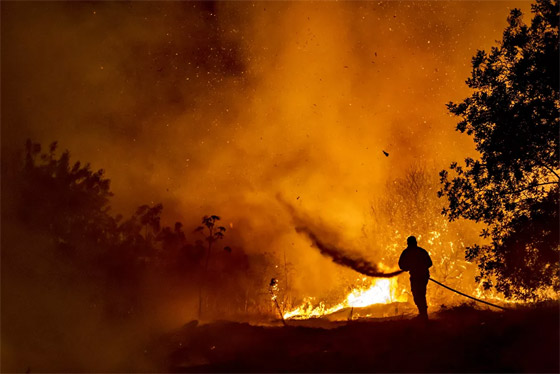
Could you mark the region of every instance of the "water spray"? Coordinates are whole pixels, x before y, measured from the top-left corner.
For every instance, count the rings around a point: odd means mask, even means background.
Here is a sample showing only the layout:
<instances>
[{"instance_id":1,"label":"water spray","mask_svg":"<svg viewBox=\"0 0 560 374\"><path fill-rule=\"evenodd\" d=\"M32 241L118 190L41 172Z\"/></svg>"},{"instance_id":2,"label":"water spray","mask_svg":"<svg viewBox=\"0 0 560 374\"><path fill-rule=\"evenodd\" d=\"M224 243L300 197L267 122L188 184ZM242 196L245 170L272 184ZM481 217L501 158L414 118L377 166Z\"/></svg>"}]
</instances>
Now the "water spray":
<instances>
[{"instance_id":1,"label":"water spray","mask_svg":"<svg viewBox=\"0 0 560 374\"><path fill-rule=\"evenodd\" d=\"M330 258L334 262L340 265L348 267L364 275L372 277L383 278L390 278L403 273L403 270L399 270L388 273L386 273L380 270L377 265L371 263L345 250L328 245L320 240L317 235L308 228L299 226L295 230L300 233L304 233L312 242L315 247L324 255Z\"/></svg>"}]
</instances>

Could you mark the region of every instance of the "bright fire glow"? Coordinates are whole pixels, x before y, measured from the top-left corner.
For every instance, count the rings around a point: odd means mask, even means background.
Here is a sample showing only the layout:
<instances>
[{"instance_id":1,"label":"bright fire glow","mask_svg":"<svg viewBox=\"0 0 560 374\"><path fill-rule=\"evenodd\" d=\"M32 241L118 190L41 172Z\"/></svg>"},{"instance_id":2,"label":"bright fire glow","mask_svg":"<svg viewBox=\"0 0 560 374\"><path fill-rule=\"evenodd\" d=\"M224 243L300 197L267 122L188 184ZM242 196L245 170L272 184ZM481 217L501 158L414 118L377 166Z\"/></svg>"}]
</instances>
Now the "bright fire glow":
<instances>
[{"instance_id":1,"label":"bright fire glow","mask_svg":"<svg viewBox=\"0 0 560 374\"><path fill-rule=\"evenodd\" d=\"M342 302L328 308L323 301L317 305L313 305L313 298L304 299L303 303L294 309L284 313L284 319L305 319L329 315L345 308L350 308L354 307L358 308L365 307L376 304L383 304L398 301L402 301L403 295L397 295L397 281L395 277L391 279L371 279L369 285L352 289Z\"/></svg>"}]
</instances>

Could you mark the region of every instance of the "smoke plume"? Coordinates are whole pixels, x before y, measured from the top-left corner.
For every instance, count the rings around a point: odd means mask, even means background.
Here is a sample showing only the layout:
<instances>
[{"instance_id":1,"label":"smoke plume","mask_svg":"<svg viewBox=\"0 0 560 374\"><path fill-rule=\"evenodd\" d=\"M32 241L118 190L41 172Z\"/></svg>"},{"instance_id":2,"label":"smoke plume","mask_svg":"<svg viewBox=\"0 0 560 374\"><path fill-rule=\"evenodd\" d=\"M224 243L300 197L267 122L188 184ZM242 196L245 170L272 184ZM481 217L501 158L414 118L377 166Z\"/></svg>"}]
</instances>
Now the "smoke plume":
<instances>
[{"instance_id":1,"label":"smoke plume","mask_svg":"<svg viewBox=\"0 0 560 374\"><path fill-rule=\"evenodd\" d=\"M391 278L404 272L400 270L387 273L383 272L378 265L364 259L358 254L343 248L339 245L333 245L332 243L340 240L333 240L337 235L326 229L324 224L318 224L312 218L297 212L293 206L285 201L279 194L276 199L286 208L296 226L296 232L304 234L310 239L314 247L318 249L321 254L329 258L335 263L354 270L366 276L382 278ZM324 237L333 238L330 240L320 239L320 237ZM322 235L318 234L320 231Z\"/></svg>"},{"instance_id":2,"label":"smoke plume","mask_svg":"<svg viewBox=\"0 0 560 374\"><path fill-rule=\"evenodd\" d=\"M306 227L297 227L296 232L303 233L309 237L315 247L324 255L330 258L334 262L340 265L348 267L360 273L370 277L389 278L396 276L402 273L402 270L395 271L388 273L381 271L378 266L367 261L353 254L349 254L347 250L331 246L321 241L313 231Z\"/></svg>"}]
</instances>

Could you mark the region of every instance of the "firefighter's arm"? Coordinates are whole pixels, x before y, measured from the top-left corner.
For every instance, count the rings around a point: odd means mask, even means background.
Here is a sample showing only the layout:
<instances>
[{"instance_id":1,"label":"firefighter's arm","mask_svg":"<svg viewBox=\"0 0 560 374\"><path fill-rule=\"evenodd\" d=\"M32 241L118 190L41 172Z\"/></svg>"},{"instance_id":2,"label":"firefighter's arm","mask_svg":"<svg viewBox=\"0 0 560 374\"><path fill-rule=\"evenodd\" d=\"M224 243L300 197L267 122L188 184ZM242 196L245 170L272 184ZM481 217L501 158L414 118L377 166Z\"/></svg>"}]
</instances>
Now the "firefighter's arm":
<instances>
[{"instance_id":1,"label":"firefighter's arm","mask_svg":"<svg viewBox=\"0 0 560 374\"><path fill-rule=\"evenodd\" d=\"M432 267L433 264L431 258L426 250L426 254L427 260L428 268Z\"/></svg>"},{"instance_id":2,"label":"firefighter's arm","mask_svg":"<svg viewBox=\"0 0 560 374\"><path fill-rule=\"evenodd\" d=\"M405 252L403 252L400 257L398 263L400 269L404 271L409 271L409 266L407 259L407 255L406 257Z\"/></svg>"}]
</instances>

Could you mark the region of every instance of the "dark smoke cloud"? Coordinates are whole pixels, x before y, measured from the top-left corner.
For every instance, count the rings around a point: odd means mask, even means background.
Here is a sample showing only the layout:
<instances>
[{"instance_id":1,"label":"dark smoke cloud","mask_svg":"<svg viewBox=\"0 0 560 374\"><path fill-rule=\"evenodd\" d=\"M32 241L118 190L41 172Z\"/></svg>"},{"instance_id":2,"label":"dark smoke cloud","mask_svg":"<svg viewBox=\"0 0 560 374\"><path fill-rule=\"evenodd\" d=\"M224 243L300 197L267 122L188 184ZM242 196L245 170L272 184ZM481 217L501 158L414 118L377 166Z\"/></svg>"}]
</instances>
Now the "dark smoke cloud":
<instances>
[{"instance_id":1,"label":"dark smoke cloud","mask_svg":"<svg viewBox=\"0 0 560 374\"><path fill-rule=\"evenodd\" d=\"M378 265L364 259L358 254L343 248L339 245L333 245L334 239L337 235L326 229L325 225L316 223L316 220L297 212L293 206L285 201L282 197L278 195L277 199L287 210L296 226L296 231L306 235L311 241L314 247L318 249L321 254L329 258L335 263L354 270L366 276L382 278L391 278L404 272L400 270L387 273L383 272ZM326 240L319 237L330 238Z\"/></svg>"},{"instance_id":2,"label":"dark smoke cloud","mask_svg":"<svg viewBox=\"0 0 560 374\"><path fill-rule=\"evenodd\" d=\"M370 277L389 278L396 276L402 273L402 270L395 271L388 273L381 271L378 266L367 261L355 255L351 254L346 250L329 245L321 241L316 234L307 227L296 227L296 231L299 233L303 233L309 237L316 248L324 255L330 258L334 262L340 265L348 267L360 273Z\"/></svg>"}]
</instances>

